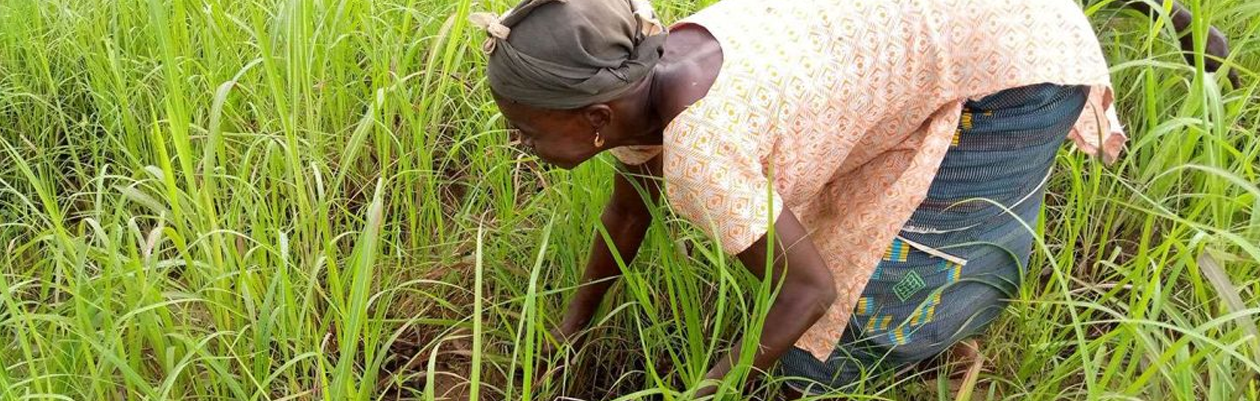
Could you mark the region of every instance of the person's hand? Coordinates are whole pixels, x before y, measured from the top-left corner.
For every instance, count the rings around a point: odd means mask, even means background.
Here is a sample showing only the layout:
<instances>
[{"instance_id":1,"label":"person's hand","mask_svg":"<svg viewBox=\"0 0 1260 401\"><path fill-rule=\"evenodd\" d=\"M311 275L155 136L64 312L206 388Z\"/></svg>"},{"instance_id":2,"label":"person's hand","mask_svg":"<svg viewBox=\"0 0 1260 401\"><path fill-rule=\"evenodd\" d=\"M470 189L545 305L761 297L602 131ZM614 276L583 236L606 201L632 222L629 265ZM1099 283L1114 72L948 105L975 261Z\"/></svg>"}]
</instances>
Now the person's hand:
<instances>
[{"instance_id":1,"label":"person's hand","mask_svg":"<svg viewBox=\"0 0 1260 401\"><path fill-rule=\"evenodd\" d=\"M577 350L582 346L585 338L583 328L577 325L563 323L549 331L550 336L542 345L539 351L539 356L549 360L554 357L557 351L566 347L572 350Z\"/></svg>"},{"instance_id":2,"label":"person's hand","mask_svg":"<svg viewBox=\"0 0 1260 401\"><path fill-rule=\"evenodd\" d=\"M1214 73L1218 71L1222 65L1221 61L1225 60L1229 57L1230 51L1227 37L1215 27L1210 27L1205 48L1205 71ZM1193 35L1187 33L1180 38L1180 44L1185 58L1189 64L1193 65L1194 61L1194 46ZM1236 70L1231 69L1229 72L1229 79L1234 88L1241 88L1241 81Z\"/></svg>"},{"instance_id":3,"label":"person's hand","mask_svg":"<svg viewBox=\"0 0 1260 401\"><path fill-rule=\"evenodd\" d=\"M572 359L581 348L585 339L585 330L579 326L561 324L561 325L550 330L547 337L542 343L535 361L539 362L535 370L539 373L534 380L534 388L541 388L548 379L565 376L565 371Z\"/></svg>"},{"instance_id":4,"label":"person's hand","mask_svg":"<svg viewBox=\"0 0 1260 401\"><path fill-rule=\"evenodd\" d=\"M1193 36L1190 31L1193 19L1192 13L1178 2L1173 2L1169 17L1176 32L1183 55L1189 65L1193 65L1195 61L1195 50ZM1227 59L1230 54L1227 37L1216 28L1210 25L1205 49L1205 71L1215 73L1222 67L1221 61ZM1126 3L1129 7L1157 19L1161 15L1154 12L1150 3L1143 1L1133 1ZM1230 69L1229 79L1234 88L1241 88L1241 81L1236 70Z\"/></svg>"}]
</instances>

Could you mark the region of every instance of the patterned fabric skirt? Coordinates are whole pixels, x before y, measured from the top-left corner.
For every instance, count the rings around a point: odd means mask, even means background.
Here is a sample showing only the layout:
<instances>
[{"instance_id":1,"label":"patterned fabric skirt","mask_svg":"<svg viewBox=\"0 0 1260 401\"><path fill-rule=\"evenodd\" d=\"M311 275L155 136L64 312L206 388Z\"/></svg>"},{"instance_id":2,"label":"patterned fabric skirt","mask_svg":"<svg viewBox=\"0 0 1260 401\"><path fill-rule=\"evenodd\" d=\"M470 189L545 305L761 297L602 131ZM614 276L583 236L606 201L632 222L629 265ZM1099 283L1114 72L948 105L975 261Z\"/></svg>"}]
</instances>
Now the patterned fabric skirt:
<instances>
[{"instance_id":1,"label":"patterned fabric skirt","mask_svg":"<svg viewBox=\"0 0 1260 401\"><path fill-rule=\"evenodd\" d=\"M787 377L788 384L807 395L843 388L864 378L935 356L958 341L980 333L1003 310L1020 286L1031 251L1036 218L1042 204L1045 180L1060 146L1080 114L1088 96L1088 87L1043 84L1005 90L966 104L955 139L928 191L928 195L889 247L855 307L853 318L839 343L827 360L821 362L802 349L792 348L780 358L776 374Z\"/></svg>"}]
</instances>

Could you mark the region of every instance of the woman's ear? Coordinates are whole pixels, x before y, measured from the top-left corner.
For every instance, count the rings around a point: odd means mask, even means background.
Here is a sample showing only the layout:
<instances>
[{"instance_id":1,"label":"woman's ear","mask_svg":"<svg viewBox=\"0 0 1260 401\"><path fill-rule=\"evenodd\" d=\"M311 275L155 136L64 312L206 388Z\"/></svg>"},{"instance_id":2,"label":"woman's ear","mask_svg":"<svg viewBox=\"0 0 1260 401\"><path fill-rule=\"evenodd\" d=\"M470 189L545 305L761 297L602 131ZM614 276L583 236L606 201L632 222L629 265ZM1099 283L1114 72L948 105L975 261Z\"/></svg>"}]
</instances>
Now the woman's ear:
<instances>
[{"instance_id":1,"label":"woman's ear","mask_svg":"<svg viewBox=\"0 0 1260 401\"><path fill-rule=\"evenodd\" d=\"M600 103L587 106L582 109L582 113L587 120L589 124L599 130L611 123L613 115L612 108L606 104Z\"/></svg>"}]
</instances>

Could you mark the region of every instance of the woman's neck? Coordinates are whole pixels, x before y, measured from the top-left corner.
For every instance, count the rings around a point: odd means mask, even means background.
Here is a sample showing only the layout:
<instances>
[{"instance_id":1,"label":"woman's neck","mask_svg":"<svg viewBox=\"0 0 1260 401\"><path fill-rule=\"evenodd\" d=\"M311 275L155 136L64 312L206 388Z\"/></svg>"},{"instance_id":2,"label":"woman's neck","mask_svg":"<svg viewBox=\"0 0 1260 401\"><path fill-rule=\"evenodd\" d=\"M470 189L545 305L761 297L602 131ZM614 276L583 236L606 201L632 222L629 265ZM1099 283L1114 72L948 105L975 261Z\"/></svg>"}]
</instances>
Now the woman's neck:
<instances>
[{"instance_id":1,"label":"woman's neck","mask_svg":"<svg viewBox=\"0 0 1260 401\"><path fill-rule=\"evenodd\" d=\"M718 41L703 27L693 24L685 24L671 31L665 45L665 51L653 74L651 98L662 129L690 106L706 96L718 77L724 61L722 49Z\"/></svg>"},{"instance_id":2,"label":"woman's neck","mask_svg":"<svg viewBox=\"0 0 1260 401\"><path fill-rule=\"evenodd\" d=\"M660 61L639 86L619 100L620 114L633 117L621 122L623 137L618 140L617 146L658 145L663 142L663 130L688 107L705 96L715 81L722 65L723 57L720 45L708 31L696 25L684 25L670 33L665 45L665 52Z\"/></svg>"},{"instance_id":3,"label":"woman's neck","mask_svg":"<svg viewBox=\"0 0 1260 401\"><path fill-rule=\"evenodd\" d=\"M618 138L614 138L614 146L628 146L659 145L662 141L662 131L666 124L660 116L658 107L657 91L658 83L660 78L659 71L654 70L628 93L610 104L617 111L617 115L626 117L617 123L617 130L620 134Z\"/></svg>"}]
</instances>

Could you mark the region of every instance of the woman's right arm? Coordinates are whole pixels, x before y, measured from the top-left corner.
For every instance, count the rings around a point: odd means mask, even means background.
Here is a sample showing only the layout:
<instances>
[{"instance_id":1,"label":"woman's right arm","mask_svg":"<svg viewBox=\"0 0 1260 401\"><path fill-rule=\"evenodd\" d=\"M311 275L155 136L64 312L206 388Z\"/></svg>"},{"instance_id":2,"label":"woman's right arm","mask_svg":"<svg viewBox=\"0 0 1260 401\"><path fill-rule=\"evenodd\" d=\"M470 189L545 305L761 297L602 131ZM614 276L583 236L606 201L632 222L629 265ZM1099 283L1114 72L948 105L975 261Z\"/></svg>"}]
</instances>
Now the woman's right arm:
<instances>
[{"instance_id":1,"label":"woman's right arm","mask_svg":"<svg viewBox=\"0 0 1260 401\"><path fill-rule=\"evenodd\" d=\"M552 333L562 341L567 342L577 340L573 337L587 327L606 293L621 272L611 250L616 249L627 266L635 258L651 221L649 205L636 187L644 188L653 204L659 197L660 155L640 166L625 166L622 173L615 174L612 196L601 217L601 221L613 243L611 248L600 233L594 236L592 247L580 285L569 304L562 322Z\"/></svg>"}]
</instances>

